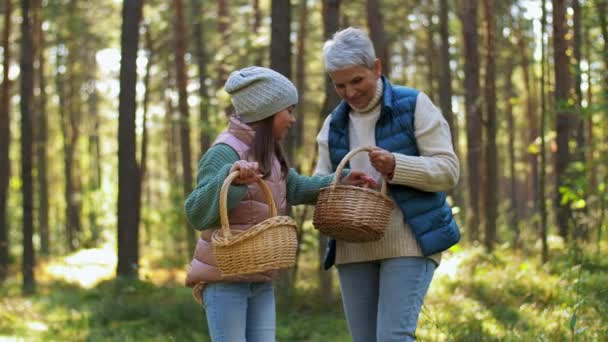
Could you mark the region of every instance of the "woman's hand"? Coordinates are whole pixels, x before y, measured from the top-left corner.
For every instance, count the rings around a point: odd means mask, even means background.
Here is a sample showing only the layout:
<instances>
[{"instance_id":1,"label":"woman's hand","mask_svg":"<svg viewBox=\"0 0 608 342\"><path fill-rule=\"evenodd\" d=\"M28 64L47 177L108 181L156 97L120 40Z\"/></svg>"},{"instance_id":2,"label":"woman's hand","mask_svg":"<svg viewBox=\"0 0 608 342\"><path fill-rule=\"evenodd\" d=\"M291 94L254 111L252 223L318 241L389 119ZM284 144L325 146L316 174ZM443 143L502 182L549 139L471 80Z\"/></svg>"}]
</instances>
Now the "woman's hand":
<instances>
[{"instance_id":1,"label":"woman's hand","mask_svg":"<svg viewBox=\"0 0 608 342\"><path fill-rule=\"evenodd\" d=\"M373 147L372 151L368 153L371 164L376 170L385 176L389 179L392 179L395 167L395 160L394 155L390 152L381 148L377 147Z\"/></svg>"},{"instance_id":2,"label":"woman's hand","mask_svg":"<svg viewBox=\"0 0 608 342\"><path fill-rule=\"evenodd\" d=\"M235 184L251 184L255 183L262 178L262 175L260 174L258 169L259 167L257 162L250 162L243 160L239 160L234 163L230 169L230 173L235 171L239 171L239 176L234 179L233 182Z\"/></svg>"},{"instance_id":3,"label":"woman's hand","mask_svg":"<svg viewBox=\"0 0 608 342\"><path fill-rule=\"evenodd\" d=\"M341 180L341 184L346 185L350 185L374 189L377 188L377 184L373 178L369 176L365 173L360 171L351 171L348 175Z\"/></svg>"}]
</instances>

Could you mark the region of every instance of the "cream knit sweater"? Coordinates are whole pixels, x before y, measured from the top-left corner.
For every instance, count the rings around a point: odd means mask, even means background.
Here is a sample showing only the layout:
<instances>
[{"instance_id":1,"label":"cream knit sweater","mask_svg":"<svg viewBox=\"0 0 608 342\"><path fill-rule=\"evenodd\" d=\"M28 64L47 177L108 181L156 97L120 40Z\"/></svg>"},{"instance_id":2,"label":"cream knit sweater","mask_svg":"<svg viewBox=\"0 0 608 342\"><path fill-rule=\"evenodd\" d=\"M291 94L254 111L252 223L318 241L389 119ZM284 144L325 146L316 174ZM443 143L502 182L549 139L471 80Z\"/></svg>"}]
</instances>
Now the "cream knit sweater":
<instances>
[{"instance_id":1,"label":"cream knit sweater","mask_svg":"<svg viewBox=\"0 0 608 342\"><path fill-rule=\"evenodd\" d=\"M415 135L420 156L409 156L393 152L396 164L393 179L388 183L407 185L425 191L445 191L456 185L459 175L459 162L452 145L449 126L441 113L434 105L426 94L420 92L417 98L414 116ZM422 253L409 226L405 224L401 210L397 207L393 210L385 235L378 241L366 243L350 243L337 240L336 264L353 263L399 257L421 257ZM353 109L349 114L349 137L351 150L361 146L375 146L375 125L380 115L382 88L382 83L379 79L376 95L367 107L359 110ZM319 157L314 175L326 175L332 172L328 143L330 115L326 119L317 137ZM382 176L372 167L366 152L361 152L350 160L350 169L364 171L380 182ZM430 257L438 264L441 258L439 253Z\"/></svg>"}]
</instances>

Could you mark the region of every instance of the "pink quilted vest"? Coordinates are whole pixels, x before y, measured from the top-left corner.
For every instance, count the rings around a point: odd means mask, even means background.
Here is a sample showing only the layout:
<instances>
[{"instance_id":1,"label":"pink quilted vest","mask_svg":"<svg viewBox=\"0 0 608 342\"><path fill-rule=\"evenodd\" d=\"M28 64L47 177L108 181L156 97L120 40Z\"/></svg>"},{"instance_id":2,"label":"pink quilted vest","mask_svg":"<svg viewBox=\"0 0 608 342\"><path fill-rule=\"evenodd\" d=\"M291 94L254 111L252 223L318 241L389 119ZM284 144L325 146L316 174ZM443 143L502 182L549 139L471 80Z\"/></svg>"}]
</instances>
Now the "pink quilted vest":
<instances>
[{"instance_id":1,"label":"pink quilted vest","mask_svg":"<svg viewBox=\"0 0 608 342\"><path fill-rule=\"evenodd\" d=\"M219 228L209 229L202 232L197 244L186 279L186 286L195 287L194 292L195 297L199 300L200 291L205 283L228 281L258 281L262 278L258 275L254 275L226 278L222 277L211 249L210 241L212 233ZM245 230L264 220L269 217L269 209L266 198L257 184L248 185L248 191L246 197L234 208L228 212L230 228L234 230ZM231 118L228 129L218 136L213 145L221 143L226 144L233 148L242 160L248 160L248 152L253 141L255 131L247 125L235 118ZM284 215L286 210L286 180L281 177L280 163L274 157L271 174L264 180L271 190L277 209L278 215Z\"/></svg>"}]
</instances>

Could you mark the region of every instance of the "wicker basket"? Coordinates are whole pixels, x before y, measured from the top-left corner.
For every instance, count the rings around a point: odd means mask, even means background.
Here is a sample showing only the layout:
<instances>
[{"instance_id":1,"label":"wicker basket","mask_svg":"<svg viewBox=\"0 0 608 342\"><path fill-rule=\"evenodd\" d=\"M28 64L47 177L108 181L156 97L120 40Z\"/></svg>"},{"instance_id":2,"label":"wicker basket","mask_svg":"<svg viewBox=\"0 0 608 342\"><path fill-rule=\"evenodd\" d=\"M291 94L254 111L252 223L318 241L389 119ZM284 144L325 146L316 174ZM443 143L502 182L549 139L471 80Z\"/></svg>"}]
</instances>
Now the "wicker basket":
<instances>
[{"instance_id":1,"label":"wicker basket","mask_svg":"<svg viewBox=\"0 0 608 342\"><path fill-rule=\"evenodd\" d=\"M351 242L365 242L379 240L383 235L395 203L386 195L387 187L386 179L383 180L380 192L366 188L347 185L338 185L341 172L348 161L356 154L363 151L370 152L372 147L361 147L348 153L337 167L333 184L320 190L315 210L313 220L314 227L324 234L340 240Z\"/></svg>"},{"instance_id":2,"label":"wicker basket","mask_svg":"<svg viewBox=\"0 0 608 342\"><path fill-rule=\"evenodd\" d=\"M297 227L295 222L292 218L285 216L277 216L277 210L270 190L264 181L260 179L258 183L268 202L271 217L244 231L230 230L229 226L227 208L227 195L230 184L239 175L237 170L228 176L222 186L220 193L220 213L221 229L216 230L212 236L212 250L216 258L218 267L223 276L243 275L288 268L294 266L297 246Z\"/></svg>"}]
</instances>

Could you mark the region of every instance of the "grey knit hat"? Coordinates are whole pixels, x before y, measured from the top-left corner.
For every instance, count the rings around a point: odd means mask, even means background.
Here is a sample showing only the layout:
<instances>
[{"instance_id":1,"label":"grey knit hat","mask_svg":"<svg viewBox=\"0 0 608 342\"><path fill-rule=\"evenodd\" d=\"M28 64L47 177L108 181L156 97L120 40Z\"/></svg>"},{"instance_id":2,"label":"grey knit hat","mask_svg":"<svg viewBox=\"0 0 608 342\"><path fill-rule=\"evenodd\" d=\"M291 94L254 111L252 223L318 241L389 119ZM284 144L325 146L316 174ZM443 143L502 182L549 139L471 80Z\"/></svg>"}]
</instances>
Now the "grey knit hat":
<instances>
[{"instance_id":1,"label":"grey knit hat","mask_svg":"<svg viewBox=\"0 0 608 342\"><path fill-rule=\"evenodd\" d=\"M245 123L252 123L266 118L273 115L278 112L298 103L298 96L297 89L289 79L277 72L268 68L253 66L232 72L229 77L224 87L225 91L231 95L231 99L236 111L236 115Z\"/></svg>"}]
</instances>

